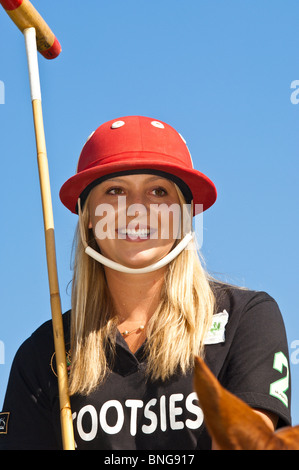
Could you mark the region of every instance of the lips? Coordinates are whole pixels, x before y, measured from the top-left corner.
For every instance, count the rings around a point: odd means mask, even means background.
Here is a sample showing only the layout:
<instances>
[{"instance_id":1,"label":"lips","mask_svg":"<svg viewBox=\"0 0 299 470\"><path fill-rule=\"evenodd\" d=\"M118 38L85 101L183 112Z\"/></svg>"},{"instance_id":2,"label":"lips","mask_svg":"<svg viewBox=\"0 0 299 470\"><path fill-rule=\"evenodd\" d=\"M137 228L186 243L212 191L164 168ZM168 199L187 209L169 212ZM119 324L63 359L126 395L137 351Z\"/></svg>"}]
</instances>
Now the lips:
<instances>
[{"instance_id":1,"label":"lips","mask_svg":"<svg viewBox=\"0 0 299 470\"><path fill-rule=\"evenodd\" d=\"M123 227L125 228L120 228L116 230L117 234L118 234L118 238L123 239L129 239L133 240L140 239L147 239L151 237L156 231L157 230L149 227L138 227L140 228L133 227L135 228Z\"/></svg>"}]
</instances>

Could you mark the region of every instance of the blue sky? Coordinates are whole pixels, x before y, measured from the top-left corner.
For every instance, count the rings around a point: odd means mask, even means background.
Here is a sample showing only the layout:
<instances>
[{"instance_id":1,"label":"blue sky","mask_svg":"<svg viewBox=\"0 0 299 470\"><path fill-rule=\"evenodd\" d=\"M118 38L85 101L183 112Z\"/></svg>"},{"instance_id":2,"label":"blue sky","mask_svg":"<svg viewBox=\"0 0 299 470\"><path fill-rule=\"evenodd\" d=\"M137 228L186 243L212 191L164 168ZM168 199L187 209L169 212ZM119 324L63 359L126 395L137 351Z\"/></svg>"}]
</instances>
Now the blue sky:
<instances>
[{"instance_id":1,"label":"blue sky","mask_svg":"<svg viewBox=\"0 0 299 470\"><path fill-rule=\"evenodd\" d=\"M169 123L183 135L191 152L195 167L209 176L218 188L218 201L204 216L204 234L202 251L209 271L222 279L257 290L267 291L279 304L286 326L290 351L293 386L292 421L299 424L299 370L298 245L299 235L297 182L299 171L299 106L295 89L290 88L293 81L299 80L298 49L298 28L299 6L297 0L250 0L188 0L184 2L176 0L116 0L109 2L90 0L34 1L35 6L53 29L62 45L62 55L50 62L39 55L44 117L51 182L62 306L64 311L70 308L71 252L76 219L60 202L58 193L63 182L75 172L78 156L88 135L103 122L126 115L142 114ZM4 12L0 9L0 106L1 204L0 261L0 400L2 404L12 359L19 345L42 323L51 317L50 310L43 227L25 47L22 35Z\"/></svg>"}]
</instances>

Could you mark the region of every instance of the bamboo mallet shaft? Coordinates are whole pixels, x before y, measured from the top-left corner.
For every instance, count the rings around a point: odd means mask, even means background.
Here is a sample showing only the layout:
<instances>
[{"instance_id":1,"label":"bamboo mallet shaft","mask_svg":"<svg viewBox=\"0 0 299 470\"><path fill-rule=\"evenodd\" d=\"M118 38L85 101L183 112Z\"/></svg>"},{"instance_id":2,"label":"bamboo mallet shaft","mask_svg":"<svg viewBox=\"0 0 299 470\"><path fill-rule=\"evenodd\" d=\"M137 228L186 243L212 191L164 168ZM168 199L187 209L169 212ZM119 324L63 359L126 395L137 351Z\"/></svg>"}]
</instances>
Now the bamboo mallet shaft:
<instances>
[{"instance_id":1,"label":"bamboo mallet shaft","mask_svg":"<svg viewBox=\"0 0 299 470\"><path fill-rule=\"evenodd\" d=\"M42 110L38 64L35 28L29 28L24 30L24 34L28 64L33 114L36 141L37 157L43 213L48 274L54 339L58 380L61 425L63 446L64 450L75 450L72 415L68 390L68 379L62 315L57 270L53 215L50 182L45 137Z\"/></svg>"}]
</instances>

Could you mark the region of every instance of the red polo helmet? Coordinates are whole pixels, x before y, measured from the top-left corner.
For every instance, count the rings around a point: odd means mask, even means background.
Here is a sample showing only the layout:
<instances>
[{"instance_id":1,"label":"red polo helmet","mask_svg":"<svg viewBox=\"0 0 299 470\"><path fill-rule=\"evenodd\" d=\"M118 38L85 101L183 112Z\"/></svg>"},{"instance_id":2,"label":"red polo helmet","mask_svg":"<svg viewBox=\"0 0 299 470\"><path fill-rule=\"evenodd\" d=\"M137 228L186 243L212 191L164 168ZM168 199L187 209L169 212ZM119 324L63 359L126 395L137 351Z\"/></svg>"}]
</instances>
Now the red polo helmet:
<instances>
[{"instance_id":1,"label":"red polo helmet","mask_svg":"<svg viewBox=\"0 0 299 470\"><path fill-rule=\"evenodd\" d=\"M202 173L194 169L191 157L186 143L180 134L171 126L163 122L148 117L138 116L127 116L106 122L99 127L90 135L81 152L78 163L76 174L66 181L61 188L60 197L63 204L73 213L77 213L77 204L79 196L83 203L91 189L105 179L120 174L148 173L159 174L174 181L180 187L188 203L193 199L195 210L195 214L207 209L216 201L217 195L216 189L212 181ZM202 210L196 208L195 204L202 205Z\"/></svg>"}]
</instances>

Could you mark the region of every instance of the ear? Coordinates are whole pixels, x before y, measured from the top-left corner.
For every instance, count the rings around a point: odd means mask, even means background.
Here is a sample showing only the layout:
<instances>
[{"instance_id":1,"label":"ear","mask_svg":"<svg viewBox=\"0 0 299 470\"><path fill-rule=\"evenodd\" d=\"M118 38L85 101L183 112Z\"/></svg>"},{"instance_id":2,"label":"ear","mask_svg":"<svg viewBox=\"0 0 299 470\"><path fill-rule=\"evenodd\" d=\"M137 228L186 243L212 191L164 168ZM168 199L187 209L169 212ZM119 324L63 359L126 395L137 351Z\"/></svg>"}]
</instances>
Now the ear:
<instances>
[{"instance_id":1,"label":"ear","mask_svg":"<svg viewBox=\"0 0 299 470\"><path fill-rule=\"evenodd\" d=\"M195 357L194 385L204 416L207 429L210 435L217 443L219 448L224 450L255 450L269 448L274 448L273 445L281 449L279 440L260 416L251 409L247 404L223 388L204 362L201 358Z\"/></svg>"}]
</instances>

